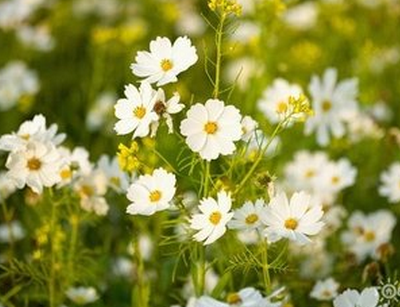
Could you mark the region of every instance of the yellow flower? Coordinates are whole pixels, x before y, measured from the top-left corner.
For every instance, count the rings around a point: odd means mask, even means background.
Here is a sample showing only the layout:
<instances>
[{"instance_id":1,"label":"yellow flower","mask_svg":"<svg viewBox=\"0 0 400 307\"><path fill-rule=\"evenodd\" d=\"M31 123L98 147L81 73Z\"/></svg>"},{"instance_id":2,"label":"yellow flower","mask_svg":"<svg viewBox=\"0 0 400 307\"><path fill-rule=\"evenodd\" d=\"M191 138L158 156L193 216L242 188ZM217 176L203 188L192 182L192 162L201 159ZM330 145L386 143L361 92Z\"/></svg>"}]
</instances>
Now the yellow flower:
<instances>
[{"instance_id":1,"label":"yellow flower","mask_svg":"<svg viewBox=\"0 0 400 307\"><path fill-rule=\"evenodd\" d=\"M130 146L131 147L128 147L121 143L118 147L118 151L117 156L119 165L122 170L129 172L131 172L139 168L140 164L139 160L137 159L137 155L139 148L138 144L136 142L132 142Z\"/></svg>"}]
</instances>

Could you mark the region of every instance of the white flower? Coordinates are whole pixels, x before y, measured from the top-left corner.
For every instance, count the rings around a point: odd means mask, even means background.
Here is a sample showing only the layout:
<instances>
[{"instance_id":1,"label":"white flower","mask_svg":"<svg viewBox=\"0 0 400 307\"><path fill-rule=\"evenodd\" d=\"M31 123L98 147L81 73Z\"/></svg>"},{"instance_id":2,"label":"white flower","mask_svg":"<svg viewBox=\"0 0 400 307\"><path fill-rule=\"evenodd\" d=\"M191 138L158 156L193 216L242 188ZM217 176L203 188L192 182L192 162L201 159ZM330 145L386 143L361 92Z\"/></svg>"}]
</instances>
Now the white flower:
<instances>
[{"instance_id":1,"label":"white flower","mask_svg":"<svg viewBox=\"0 0 400 307\"><path fill-rule=\"evenodd\" d=\"M66 292L66 296L72 301L76 304L81 305L89 304L90 303L94 302L99 299L96 289L92 287L70 287Z\"/></svg>"},{"instance_id":2,"label":"white flower","mask_svg":"<svg viewBox=\"0 0 400 307\"><path fill-rule=\"evenodd\" d=\"M265 231L265 234L272 243L283 238L287 238L300 244L305 244L311 242L308 236L315 235L320 232L324 224L324 223L320 221L323 215L322 206L311 204L311 196L305 192L293 193L289 203L285 193L279 193L278 195L271 199L270 203L262 217L262 221L267 227Z\"/></svg>"},{"instance_id":3,"label":"white flower","mask_svg":"<svg viewBox=\"0 0 400 307\"><path fill-rule=\"evenodd\" d=\"M251 141L249 140L253 138L255 132L259 125L251 116L244 116L241 121L242 129L243 134L241 139L245 142Z\"/></svg>"},{"instance_id":4,"label":"white flower","mask_svg":"<svg viewBox=\"0 0 400 307\"><path fill-rule=\"evenodd\" d=\"M226 299L226 303L219 301L208 296L203 296L198 299L194 307L237 307L241 306L252 307L265 307L270 306L267 300L263 298L260 292L253 288L249 287L243 289L236 293L229 293Z\"/></svg>"},{"instance_id":5,"label":"white flower","mask_svg":"<svg viewBox=\"0 0 400 307\"><path fill-rule=\"evenodd\" d=\"M173 122L171 114L176 114L180 112L184 108L183 104L179 103L180 97L178 93L175 93L172 98L167 101L166 100L164 91L162 89L158 89L156 100L154 107L154 111L160 118L164 118L166 122L168 129L168 133L173 133ZM159 125L159 121L153 121L151 128L151 137L155 136Z\"/></svg>"},{"instance_id":6,"label":"white flower","mask_svg":"<svg viewBox=\"0 0 400 307\"><path fill-rule=\"evenodd\" d=\"M308 135L315 131L317 134L317 141L319 145L324 146L329 145L330 133L337 138L343 137L346 131L344 123L347 114L358 110L356 97L358 94L358 83L357 79L347 79L341 82L337 83L337 69L330 68L326 70L322 79L314 75L309 86L309 90L312 97L312 104L314 116L308 118L305 125L305 134Z\"/></svg>"},{"instance_id":7,"label":"white flower","mask_svg":"<svg viewBox=\"0 0 400 307\"><path fill-rule=\"evenodd\" d=\"M300 30L308 30L314 26L317 20L318 14L318 9L315 2L309 1L290 8L287 10L283 16L283 21L288 25L293 28Z\"/></svg>"},{"instance_id":8,"label":"white flower","mask_svg":"<svg viewBox=\"0 0 400 307\"><path fill-rule=\"evenodd\" d=\"M52 124L48 129L46 126L46 119L43 115L39 114L40 115L35 115L33 119L23 122L16 133L7 134L0 137L0 150L7 151L11 151L24 149L27 144L31 141L35 141L43 143L51 143L55 146L57 146L63 142L66 136L65 134L57 134L58 127L56 124Z\"/></svg>"},{"instance_id":9,"label":"white flower","mask_svg":"<svg viewBox=\"0 0 400 307\"><path fill-rule=\"evenodd\" d=\"M348 289L338 296L337 296L333 302L334 307L377 307L379 299L379 294L375 287L370 287L364 289L361 294L356 290Z\"/></svg>"},{"instance_id":10,"label":"white flower","mask_svg":"<svg viewBox=\"0 0 400 307\"><path fill-rule=\"evenodd\" d=\"M114 190L119 193L120 192L126 191L129 185L129 179L127 175L121 170L119 166L117 156L112 159L106 155L102 155L98 162L98 167L105 175L107 179L109 186Z\"/></svg>"},{"instance_id":11,"label":"white flower","mask_svg":"<svg viewBox=\"0 0 400 307\"><path fill-rule=\"evenodd\" d=\"M14 183L8 178L5 171L0 171L0 202L4 202L9 196L15 192L17 188L16 187Z\"/></svg>"},{"instance_id":12,"label":"white flower","mask_svg":"<svg viewBox=\"0 0 400 307\"><path fill-rule=\"evenodd\" d=\"M80 197L80 204L83 210L96 213L98 215L102 216L106 215L109 209L109 205L104 197L107 191L107 179L103 172L98 170L95 170L90 173L86 175L82 175L74 184L74 189Z\"/></svg>"},{"instance_id":13,"label":"white flower","mask_svg":"<svg viewBox=\"0 0 400 307\"><path fill-rule=\"evenodd\" d=\"M157 96L157 91L153 90L149 83L142 81L139 91L134 85L130 84L125 87L125 93L126 98L119 99L115 107L115 115L119 120L115 125L114 129L120 136L134 132L132 138L149 136L151 123L158 120L158 116L153 109Z\"/></svg>"},{"instance_id":14,"label":"white flower","mask_svg":"<svg viewBox=\"0 0 400 307\"><path fill-rule=\"evenodd\" d=\"M112 268L111 268L113 275L120 277L129 278L127 279L132 278L134 270L134 265L131 258L126 257L119 257L115 259L114 259L112 263Z\"/></svg>"},{"instance_id":15,"label":"white flower","mask_svg":"<svg viewBox=\"0 0 400 307\"><path fill-rule=\"evenodd\" d=\"M115 94L110 92L104 92L97 97L96 101L90 109L87 115L86 120L86 127L91 131L98 131L105 127L104 126L108 127L108 119L112 117L113 111L113 105L117 99Z\"/></svg>"},{"instance_id":16,"label":"white flower","mask_svg":"<svg viewBox=\"0 0 400 307\"><path fill-rule=\"evenodd\" d=\"M379 247L384 244L390 242L392 232L396 224L396 218L390 211L384 210L379 210L379 211L366 215L359 211L354 212L348 220L348 230L343 233L341 237L342 241L349 251L351 251L361 263L366 257L370 256L376 259L379 259Z\"/></svg>"},{"instance_id":17,"label":"white flower","mask_svg":"<svg viewBox=\"0 0 400 307\"><path fill-rule=\"evenodd\" d=\"M204 245L211 244L221 237L226 231L226 225L232 218L234 214L230 211L232 202L229 194L223 191L220 191L217 196L217 200L210 197L202 199L200 202L199 209L202 213L193 215L190 221L190 227L193 229L198 231L194 236L195 240L200 242L204 241Z\"/></svg>"},{"instance_id":18,"label":"white flower","mask_svg":"<svg viewBox=\"0 0 400 307\"><path fill-rule=\"evenodd\" d=\"M188 110L186 119L181 122L180 129L182 134L187 137L186 142L191 150L200 154L201 158L209 161L216 159L221 155L228 155L233 153L236 148L234 142L239 140L242 135L241 115L238 109L233 106L225 106L224 102L216 99L208 99L205 105L198 103L194 105Z\"/></svg>"},{"instance_id":19,"label":"white flower","mask_svg":"<svg viewBox=\"0 0 400 307\"><path fill-rule=\"evenodd\" d=\"M19 221L11 221L9 225L5 223L4 224L0 224L0 243L8 243L12 241L16 242L15 241L23 239L25 236L25 231L22 225Z\"/></svg>"},{"instance_id":20,"label":"white flower","mask_svg":"<svg viewBox=\"0 0 400 307\"><path fill-rule=\"evenodd\" d=\"M270 142L267 149L263 154L267 156L272 156L276 155L280 147L281 142L279 137L276 136L271 140L265 135L263 131L258 129L254 131L247 144L245 154L249 159L256 159L260 153L265 147Z\"/></svg>"},{"instance_id":21,"label":"white flower","mask_svg":"<svg viewBox=\"0 0 400 307\"><path fill-rule=\"evenodd\" d=\"M5 111L11 108L18 103L19 100L24 96L31 95L35 95L39 90L39 81L36 73L32 70L28 69L25 63L20 61L14 61L7 64L4 68L0 70L0 111Z\"/></svg>"},{"instance_id":22,"label":"white flower","mask_svg":"<svg viewBox=\"0 0 400 307\"><path fill-rule=\"evenodd\" d=\"M19 41L29 48L34 48L40 51L49 51L53 48L55 44L54 40L50 34L49 27L45 26L36 26L34 27L30 26L24 25L18 28L16 34Z\"/></svg>"},{"instance_id":23,"label":"white flower","mask_svg":"<svg viewBox=\"0 0 400 307\"><path fill-rule=\"evenodd\" d=\"M56 148L50 143L29 142L24 149L18 150L11 152L7 159L6 166L8 169L7 177L20 189L27 185L36 193L41 194L44 187L51 187L58 183L61 179L59 174L61 166L62 160L60 160L60 155Z\"/></svg>"},{"instance_id":24,"label":"white flower","mask_svg":"<svg viewBox=\"0 0 400 307\"><path fill-rule=\"evenodd\" d=\"M159 168L153 171L152 175L142 175L128 188L127 197L132 203L127 208L127 213L134 215L138 214L145 215L151 215L158 211L164 210L170 207L176 190L175 183L176 185L176 178L174 174L169 173L161 168Z\"/></svg>"},{"instance_id":25,"label":"white flower","mask_svg":"<svg viewBox=\"0 0 400 307\"><path fill-rule=\"evenodd\" d=\"M327 300L331 300L337 296L337 291L339 287L339 285L333 278L329 278L324 280L319 280L314 286L310 294L311 297L322 301Z\"/></svg>"},{"instance_id":26,"label":"white flower","mask_svg":"<svg viewBox=\"0 0 400 307\"><path fill-rule=\"evenodd\" d=\"M263 92L263 97L259 100L257 104L259 109L266 117L270 122L274 124L280 122L284 118L292 111L289 102L289 97L298 98L302 95L302 90L300 86L296 84L291 84L283 79L279 78L274 80L273 84L269 87Z\"/></svg>"},{"instance_id":27,"label":"white flower","mask_svg":"<svg viewBox=\"0 0 400 307\"><path fill-rule=\"evenodd\" d=\"M205 293L212 293L212 292L217 285L219 281L219 275L215 272L210 264L206 263L206 267L210 267L210 268L206 270L204 278L204 289ZM188 280L184 286L182 292L183 297L185 298L189 298L194 295L195 291L195 287L194 287L192 278L188 278Z\"/></svg>"},{"instance_id":28,"label":"white flower","mask_svg":"<svg viewBox=\"0 0 400 307\"><path fill-rule=\"evenodd\" d=\"M381 184L379 187L379 194L384 197L388 198L390 203L395 203L400 202L400 163L396 162L391 165L388 169L381 173L380 178Z\"/></svg>"},{"instance_id":29,"label":"white flower","mask_svg":"<svg viewBox=\"0 0 400 307\"><path fill-rule=\"evenodd\" d=\"M74 148L72 152L68 148L61 146L59 149L63 162L60 172L61 181L58 185L58 187L62 187L70 183L81 176L87 176L93 171L93 166L89 160L89 154L87 150L82 147L78 147Z\"/></svg>"},{"instance_id":30,"label":"white flower","mask_svg":"<svg viewBox=\"0 0 400 307\"><path fill-rule=\"evenodd\" d=\"M190 39L186 37L179 37L172 45L170 40L165 37L157 37L156 40L150 41L150 52L144 51L139 51L136 57L136 62L131 65L132 72L137 76L146 78L145 81L152 83L157 82L157 86L161 86L178 80L177 75L186 70L191 66L195 64L198 58L195 47L191 43Z\"/></svg>"},{"instance_id":31,"label":"white flower","mask_svg":"<svg viewBox=\"0 0 400 307\"><path fill-rule=\"evenodd\" d=\"M245 202L242 207L234 211L234 215L232 220L228 224L229 228L241 230L252 230L259 229L263 226L261 220L261 216L266 207L265 208L265 203L263 199L258 199L254 204L250 201Z\"/></svg>"}]
</instances>

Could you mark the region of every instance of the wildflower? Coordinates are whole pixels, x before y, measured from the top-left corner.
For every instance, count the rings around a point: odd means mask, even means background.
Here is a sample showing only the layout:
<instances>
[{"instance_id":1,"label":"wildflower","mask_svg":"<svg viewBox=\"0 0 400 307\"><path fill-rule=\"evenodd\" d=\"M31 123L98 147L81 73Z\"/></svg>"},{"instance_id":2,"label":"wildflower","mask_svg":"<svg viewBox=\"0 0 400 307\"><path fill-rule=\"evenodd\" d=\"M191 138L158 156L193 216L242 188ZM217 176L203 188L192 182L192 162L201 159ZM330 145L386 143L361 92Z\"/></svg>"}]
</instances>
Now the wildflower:
<instances>
[{"instance_id":1,"label":"wildflower","mask_svg":"<svg viewBox=\"0 0 400 307\"><path fill-rule=\"evenodd\" d=\"M241 121L242 129L243 134L241 139L245 142L247 142L252 138L254 133L258 127L259 125L252 117L248 116L244 116Z\"/></svg>"},{"instance_id":2,"label":"wildflower","mask_svg":"<svg viewBox=\"0 0 400 307\"><path fill-rule=\"evenodd\" d=\"M349 229L342 234L341 239L347 249L355 255L360 262L364 260L366 257L370 256L376 259L379 258L379 249L382 245L390 242L391 238L391 234L396 224L396 218L390 211L384 210L379 210L379 211L366 215L359 211L355 211L350 217L347 224Z\"/></svg>"},{"instance_id":3,"label":"wildflower","mask_svg":"<svg viewBox=\"0 0 400 307\"><path fill-rule=\"evenodd\" d=\"M237 16L240 16L242 12L242 6L235 0L209 0L208 5L209 7L212 11L221 10L222 13L227 15L229 14L233 14Z\"/></svg>"},{"instance_id":4,"label":"wildflower","mask_svg":"<svg viewBox=\"0 0 400 307\"><path fill-rule=\"evenodd\" d=\"M129 185L128 181L128 177L119 167L118 161L117 157L111 158L106 155L102 155L98 162L98 168L103 172L107 179L108 184L111 188L117 192L121 192L126 191Z\"/></svg>"},{"instance_id":5,"label":"wildflower","mask_svg":"<svg viewBox=\"0 0 400 307\"><path fill-rule=\"evenodd\" d=\"M210 99L203 105L198 103L192 106L187 113L187 118L181 122L180 130L183 135L187 137L186 142L191 150L200 154L201 158L209 161L216 159L221 155L228 155L233 153L236 148L233 142L237 141L241 138L242 134L241 116L238 109L233 106L225 106L224 102L216 99Z\"/></svg>"},{"instance_id":6,"label":"wildflower","mask_svg":"<svg viewBox=\"0 0 400 307\"><path fill-rule=\"evenodd\" d=\"M13 151L8 157L6 164L8 170L7 177L20 189L27 185L36 193L41 194L44 187L51 187L58 183L61 179L59 174L61 166L60 155L56 148L50 143L29 142L24 149Z\"/></svg>"},{"instance_id":7,"label":"wildflower","mask_svg":"<svg viewBox=\"0 0 400 307\"><path fill-rule=\"evenodd\" d=\"M139 147L137 143L133 141L130 146L131 147L128 147L123 144L119 144L118 149L117 157L120 168L125 171L130 172L134 171L135 170L140 166L140 162L137 157L138 151L139 151Z\"/></svg>"},{"instance_id":8,"label":"wildflower","mask_svg":"<svg viewBox=\"0 0 400 307\"><path fill-rule=\"evenodd\" d=\"M279 122L288 116L293 113L293 109L290 103L290 97L297 99L303 94L303 92L300 86L296 84L291 84L283 79L279 78L274 80L272 86L268 87L263 93L263 97L259 100L257 104L259 109L267 118L272 124L278 123Z\"/></svg>"},{"instance_id":9,"label":"wildflower","mask_svg":"<svg viewBox=\"0 0 400 307\"><path fill-rule=\"evenodd\" d=\"M87 115L86 120L86 127L91 131L98 131L100 130L109 123L108 119L112 117L113 110L113 106L116 99L116 94L109 92L103 92L97 99L94 104L90 109Z\"/></svg>"},{"instance_id":10,"label":"wildflower","mask_svg":"<svg viewBox=\"0 0 400 307\"><path fill-rule=\"evenodd\" d=\"M165 37L158 37L154 40L150 42L150 52L144 51L139 51L136 57L136 63L131 64L131 67L133 74L139 77L145 77L144 81L151 83L157 82L157 86L161 86L173 82L177 82L177 75L186 70L197 62L198 57L196 52L196 48L192 45L190 39L186 37L179 37L172 45L170 40Z\"/></svg>"},{"instance_id":11,"label":"wildflower","mask_svg":"<svg viewBox=\"0 0 400 307\"><path fill-rule=\"evenodd\" d=\"M160 118L164 118L166 122L168 129L168 133L173 133L173 125L172 114L176 114L180 112L184 108L183 104L179 103L180 97L178 93L175 93L171 99L166 100L164 91L160 88L157 93L157 97L154 106L154 111ZM153 121L151 128L151 137L155 136L159 125L159 121Z\"/></svg>"},{"instance_id":12,"label":"wildflower","mask_svg":"<svg viewBox=\"0 0 400 307\"><path fill-rule=\"evenodd\" d=\"M329 278L324 280L319 280L314 286L310 294L311 297L322 301L327 300L331 300L337 296L337 291L339 287L339 285L333 278Z\"/></svg>"},{"instance_id":13,"label":"wildflower","mask_svg":"<svg viewBox=\"0 0 400 307\"><path fill-rule=\"evenodd\" d=\"M134 132L132 138L133 139L137 137L144 137L149 135L151 122L158 121L159 117L153 109L156 101L157 92L153 90L149 83L145 82L142 82L138 91L134 85L130 84L125 87L125 93L126 98L119 99L115 107L115 116L120 120L114 125L114 129L120 136Z\"/></svg>"},{"instance_id":14,"label":"wildflower","mask_svg":"<svg viewBox=\"0 0 400 307\"><path fill-rule=\"evenodd\" d=\"M96 289L92 287L71 287L66 291L66 295L70 300L76 304L81 305L89 304L90 303L94 302L99 299Z\"/></svg>"},{"instance_id":15,"label":"wildflower","mask_svg":"<svg viewBox=\"0 0 400 307\"><path fill-rule=\"evenodd\" d=\"M314 27L318 17L318 9L315 3L309 1L295 6L290 8L284 13L283 17L283 21L289 26L296 29L301 30L308 30Z\"/></svg>"},{"instance_id":16,"label":"wildflower","mask_svg":"<svg viewBox=\"0 0 400 307\"><path fill-rule=\"evenodd\" d=\"M395 203L400 202L400 163L396 162L391 165L388 169L381 173L380 178L381 183L379 187L379 194L382 196L387 197L390 203Z\"/></svg>"},{"instance_id":17,"label":"wildflower","mask_svg":"<svg viewBox=\"0 0 400 307\"><path fill-rule=\"evenodd\" d=\"M233 218L234 213L230 212L232 202L229 194L224 191L220 191L217 196L217 200L210 197L200 200L199 209L202 213L193 215L190 221L190 227L195 230L200 230L194 235L194 239L199 242L204 241L204 245L211 244L221 237L226 231L226 225Z\"/></svg>"},{"instance_id":18,"label":"wildflower","mask_svg":"<svg viewBox=\"0 0 400 307\"><path fill-rule=\"evenodd\" d=\"M152 175L142 175L128 188L127 197L132 203L127 208L126 213L134 215L139 214L148 216L153 214L158 211L164 210L170 207L173 198L176 190L175 183L176 185L176 178L174 174L169 173L161 168L159 168L153 171Z\"/></svg>"},{"instance_id":19,"label":"wildflower","mask_svg":"<svg viewBox=\"0 0 400 307\"><path fill-rule=\"evenodd\" d=\"M263 225L261 221L261 216L266 207L265 208L265 203L263 199L258 199L254 204L250 201L245 202L242 207L234 211L233 219L229 222L228 226L233 229L244 230L249 230L260 229Z\"/></svg>"},{"instance_id":20,"label":"wildflower","mask_svg":"<svg viewBox=\"0 0 400 307\"><path fill-rule=\"evenodd\" d=\"M48 129L46 126L46 119L43 115L39 114L34 116L32 120L28 120L22 123L16 133L7 134L0 137L0 150L7 151L12 151L22 149L31 141L35 141L43 143L51 143L55 146L57 146L63 142L66 136L65 134L57 134L58 127L56 124L52 124Z\"/></svg>"},{"instance_id":21,"label":"wildflower","mask_svg":"<svg viewBox=\"0 0 400 307\"><path fill-rule=\"evenodd\" d=\"M335 298L333 302L334 307L377 307L379 299L379 294L376 288L370 287L364 289L361 294L356 290L349 289L345 291Z\"/></svg>"},{"instance_id":22,"label":"wildflower","mask_svg":"<svg viewBox=\"0 0 400 307\"><path fill-rule=\"evenodd\" d=\"M9 196L15 192L17 188L16 187L14 183L8 178L5 171L0 171L0 202L4 202Z\"/></svg>"},{"instance_id":23,"label":"wildflower","mask_svg":"<svg viewBox=\"0 0 400 307\"><path fill-rule=\"evenodd\" d=\"M313 77L309 86L309 90L312 97L312 104L315 115L308 119L305 126L305 134L308 135L315 131L317 135L317 143L322 146L329 145L330 133L337 138L344 136L346 131L344 123L346 114L356 111L358 107L356 97L358 93L357 79L347 79L341 82L337 83L337 69L330 68L325 71L324 75L321 79L316 76Z\"/></svg>"},{"instance_id":24,"label":"wildflower","mask_svg":"<svg viewBox=\"0 0 400 307\"><path fill-rule=\"evenodd\" d=\"M278 152L281 143L280 138L276 136L271 140L263 133L263 131L258 129L254 131L247 144L245 154L250 160L255 160L268 144L268 147L264 153L265 156L274 156Z\"/></svg>"},{"instance_id":25,"label":"wildflower","mask_svg":"<svg viewBox=\"0 0 400 307\"><path fill-rule=\"evenodd\" d=\"M25 236L25 231L22 225L19 221L11 221L9 225L5 224L0 224L0 243L8 243L12 241L22 240Z\"/></svg>"},{"instance_id":26,"label":"wildflower","mask_svg":"<svg viewBox=\"0 0 400 307\"><path fill-rule=\"evenodd\" d=\"M287 238L292 241L296 242L300 244L305 244L311 242L308 236L315 235L320 232L324 224L324 223L319 220L323 217L322 205L311 205L311 196L304 192L294 193L289 202L285 193L281 192L271 199L270 203L262 217L262 221L267 227L265 231L265 234L272 243L283 238Z\"/></svg>"}]
</instances>

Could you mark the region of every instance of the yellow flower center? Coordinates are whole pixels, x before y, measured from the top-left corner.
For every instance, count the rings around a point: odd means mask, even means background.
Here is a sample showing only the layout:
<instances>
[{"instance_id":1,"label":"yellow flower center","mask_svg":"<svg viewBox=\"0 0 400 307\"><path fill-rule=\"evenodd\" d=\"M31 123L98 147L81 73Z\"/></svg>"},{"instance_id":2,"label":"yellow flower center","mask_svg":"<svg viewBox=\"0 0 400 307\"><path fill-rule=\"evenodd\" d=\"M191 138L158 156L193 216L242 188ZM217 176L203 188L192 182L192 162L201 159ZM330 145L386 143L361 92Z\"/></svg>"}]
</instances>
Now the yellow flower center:
<instances>
[{"instance_id":1,"label":"yellow flower center","mask_svg":"<svg viewBox=\"0 0 400 307\"><path fill-rule=\"evenodd\" d=\"M157 202L161 199L162 195L161 191L157 190L155 190L151 192L150 193L149 197L151 202Z\"/></svg>"},{"instance_id":2,"label":"yellow flower center","mask_svg":"<svg viewBox=\"0 0 400 307\"><path fill-rule=\"evenodd\" d=\"M166 72L172 69L173 68L173 64L171 60L167 59L163 59L163 61L162 59L160 65L163 71Z\"/></svg>"},{"instance_id":3,"label":"yellow flower center","mask_svg":"<svg viewBox=\"0 0 400 307\"><path fill-rule=\"evenodd\" d=\"M139 118L137 119L142 119L146 114L146 108L142 105L137 107L136 107L133 112L135 117Z\"/></svg>"},{"instance_id":4,"label":"yellow flower center","mask_svg":"<svg viewBox=\"0 0 400 307\"><path fill-rule=\"evenodd\" d=\"M217 131L218 127L216 123L214 122L207 122L204 127L204 131L208 134L213 134Z\"/></svg>"},{"instance_id":5,"label":"yellow flower center","mask_svg":"<svg viewBox=\"0 0 400 307\"><path fill-rule=\"evenodd\" d=\"M284 224L285 228L292 230L295 230L297 228L298 224L297 220L292 218L290 218L286 220Z\"/></svg>"},{"instance_id":6,"label":"yellow flower center","mask_svg":"<svg viewBox=\"0 0 400 307\"><path fill-rule=\"evenodd\" d=\"M340 182L340 178L337 176L333 176L331 179L332 184L336 185Z\"/></svg>"},{"instance_id":7,"label":"yellow flower center","mask_svg":"<svg viewBox=\"0 0 400 307\"><path fill-rule=\"evenodd\" d=\"M307 178L311 178L315 176L316 174L316 172L314 170L310 169L305 172L305 177Z\"/></svg>"},{"instance_id":8,"label":"yellow flower center","mask_svg":"<svg viewBox=\"0 0 400 307\"><path fill-rule=\"evenodd\" d=\"M369 231L365 233L364 236L364 237L367 242L371 242L375 240L375 233L371 231Z\"/></svg>"},{"instance_id":9,"label":"yellow flower center","mask_svg":"<svg viewBox=\"0 0 400 307\"><path fill-rule=\"evenodd\" d=\"M65 169L61 170L60 175L60 177L64 180L68 179L72 177L72 172L70 168Z\"/></svg>"},{"instance_id":10,"label":"yellow flower center","mask_svg":"<svg viewBox=\"0 0 400 307\"><path fill-rule=\"evenodd\" d=\"M259 219L258 215L253 213L253 214L248 215L245 220L246 224L252 225L252 224L256 223Z\"/></svg>"},{"instance_id":11,"label":"yellow flower center","mask_svg":"<svg viewBox=\"0 0 400 307\"><path fill-rule=\"evenodd\" d=\"M111 177L110 180L110 182L114 185L118 187L120 187L121 184L120 179L121 178L115 177Z\"/></svg>"},{"instance_id":12,"label":"yellow flower center","mask_svg":"<svg viewBox=\"0 0 400 307\"><path fill-rule=\"evenodd\" d=\"M329 290L324 290L322 293L322 297L329 298L333 295L332 294Z\"/></svg>"},{"instance_id":13,"label":"yellow flower center","mask_svg":"<svg viewBox=\"0 0 400 307\"><path fill-rule=\"evenodd\" d=\"M276 112L280 114L286 113L288 109L288 106L286 102L282 101L278 102L278 103L276 107Z\"/></svg>"},{"instance_id":14,"label":"yellow flower center","mask_svg":"<svg viewBox=\"0 0 400 307\"><path fill-rule=\"evenodd\" d=\"M88 185L82 185L80 189L80 191L81 195L86 197L90 197L94 195L94 190L92 186Z\"/></svg>"},{"instance_id":15,"label":"yellow flower center","mask_svg":"<svg viewBox=\"0 0 400 307\"><path fill-rule=\"evenodd\" d=\"M216 211L212 213L211 214L209 217L209 221L214 225L218 225L222 217L221 213L218 211Z\"/></svg>"},{"instance_id":16,"label":"yellow flower center","mask_svg":"<svg viewBox=\"0 0 400 307\"><path fill-rule=\"evenodd\" d=\"M228 294L228 295L226 299L227 303L231 305L235 304L239 304L242 303L242 300L238 293L232 293Z\"/></svg>"},{"instance_id":17,"label":"yellow flower center","mask_svg":"<svg viewBox=\"0 0 400 307\"><path fill-rule=\"evenodd\" d=\"M28 134L24 134L20 136L21 138L25 140L29 140L30 138L30 134L26 133Z\"/></svg>"},{"instance_id":18,"label":"yellow flower center","mask_svg":"<svg viewBox=\"0 0 400 307\"><path fill-rule=\"evenodd\" d=\"M32 171L36 171L40 169L42 164L40 160L35 157L34 157L30 159L29 159L27 163L27 165L28 169Z\"/></svg>"},{"instance_id":19,"label":"yellow flower center","mask_svg":"<svg viewBox=\"0 0 400 307\"><path fill-rule=\"evenodd\" d=\"M322 102L322 110L323 112L327 112L331 110L332 106L332 105L331 101L327 100L326 100Z\"/></svg>"}]
</instances>

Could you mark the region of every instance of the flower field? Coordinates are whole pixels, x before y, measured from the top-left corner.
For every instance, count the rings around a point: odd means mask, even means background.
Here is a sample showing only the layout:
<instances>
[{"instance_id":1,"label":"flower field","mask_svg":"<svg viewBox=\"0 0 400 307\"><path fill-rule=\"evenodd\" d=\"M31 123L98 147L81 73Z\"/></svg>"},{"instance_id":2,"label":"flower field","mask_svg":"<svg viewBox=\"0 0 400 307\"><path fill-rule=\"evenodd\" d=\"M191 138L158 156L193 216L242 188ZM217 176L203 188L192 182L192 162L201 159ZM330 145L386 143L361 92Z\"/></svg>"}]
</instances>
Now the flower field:
<instances>
[{"instance_id":1,"label":"flower field","mask_svg":"<svg viewBox=\"0 0 400 307\"><path fill-rule=\"evenodd\" d=\"M75 306L114 307L400 307L400 0L1 0L0 11L0 307L71 307Z\"/></svg>"}]
</instances>

